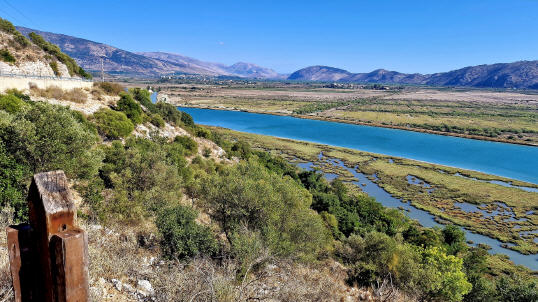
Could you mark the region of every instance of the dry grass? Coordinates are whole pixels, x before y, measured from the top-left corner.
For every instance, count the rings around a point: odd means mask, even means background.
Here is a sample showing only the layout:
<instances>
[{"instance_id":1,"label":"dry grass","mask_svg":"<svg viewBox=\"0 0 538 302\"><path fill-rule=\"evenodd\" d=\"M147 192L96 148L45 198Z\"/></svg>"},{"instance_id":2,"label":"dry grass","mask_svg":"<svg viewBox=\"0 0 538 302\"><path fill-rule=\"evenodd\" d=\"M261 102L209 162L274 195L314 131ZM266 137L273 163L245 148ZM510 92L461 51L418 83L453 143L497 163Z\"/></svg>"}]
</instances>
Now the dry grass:
<instances>
[{"instance_id":1,"label":"dry grass","mask_svg":"<svg viewBox=\"0 0 538 302\"><path fill-rule=\"evenodd\" d=\"M87 227L89 235L90 273L92 299L96 301L128 301L132 296L123 290L121 292L111 286L111 280L116 279L135 288L138 280L148 280L155 290L154 301L217 301L222 302L253 301L381 301L382 296L392 297L384 301L414 301L393 288L375 286L371 289L351 287L344 282L348 274L343 266L331 260L315 264L306 264L280 259L275 259L263 254L248 265L250 274L241 279L237 273L240 269L239 263L233 259L225 258L220 259L198 258L187 261L167 261L159 258L159 250L156 245L158 241L151 234L152 224L141 229L146 229L145 236L150 239L145 247L140 246L138 237L141 227L131 228L122 227L120 231L94 227Z\"/></svg>"},{"instance_id":2,"label":"dry grass","mask_svg":"<svg viewBox=\"0 0 538 302\"><path fill-rule=\"evenodd\" d=\"M69 90L64 90L57 86L50 86L45 89L36 88L36 87L31 88L31 92L33 96L43 97L49 99L63 100L72 102L80 104L84 104L88 99L87 93L84 89L80 88L76 88Z\"/></svg>"}]
</instances>

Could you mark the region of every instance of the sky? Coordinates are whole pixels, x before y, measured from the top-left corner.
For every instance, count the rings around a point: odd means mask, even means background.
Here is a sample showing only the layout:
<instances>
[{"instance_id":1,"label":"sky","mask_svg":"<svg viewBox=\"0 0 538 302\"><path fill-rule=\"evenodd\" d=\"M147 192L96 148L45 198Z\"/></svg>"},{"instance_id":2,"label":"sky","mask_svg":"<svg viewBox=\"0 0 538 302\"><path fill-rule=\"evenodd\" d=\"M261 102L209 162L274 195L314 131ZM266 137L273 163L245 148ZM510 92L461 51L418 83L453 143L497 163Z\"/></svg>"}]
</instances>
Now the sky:
<instances>
[{"instance_id":1,"label":"sky","mask_svg":"<svg viewBox=\"0 0 538 302\"><path fill-rule=\"evenodd\" d=\"M304 0L196 1L137 1L102 0L84 1L60 0L49 1L37 0L0 0L0 16L22 26L80 37L131 51L162 51L182 54L202 60L230 64L241 61L254 63L286 74L311 65L326 65L345 69L354 72L367 72L380 68L409 73L430 73L447 71L471 65L538 59L538 0L444 0L428 1L380 0L330 1Z\"/></svg>"}]
</instances>

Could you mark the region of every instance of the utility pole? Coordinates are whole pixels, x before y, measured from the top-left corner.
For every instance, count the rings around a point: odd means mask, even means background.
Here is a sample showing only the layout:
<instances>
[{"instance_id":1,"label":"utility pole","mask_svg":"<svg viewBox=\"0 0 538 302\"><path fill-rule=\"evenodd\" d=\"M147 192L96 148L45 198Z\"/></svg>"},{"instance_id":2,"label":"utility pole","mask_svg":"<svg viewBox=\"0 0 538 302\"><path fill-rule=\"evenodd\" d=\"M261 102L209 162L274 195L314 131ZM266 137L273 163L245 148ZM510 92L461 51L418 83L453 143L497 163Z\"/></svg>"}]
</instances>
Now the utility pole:
<instances>
[{"instance_id":1,"label":"utility pole","mask_svg":"<svg viewBox=\"0 0 538 302\"><path fill-rule=\"evenodd\" d=\"M101 82L104 82L104 68L103 57L101 57Z\"/></svg>"}]
</instances>

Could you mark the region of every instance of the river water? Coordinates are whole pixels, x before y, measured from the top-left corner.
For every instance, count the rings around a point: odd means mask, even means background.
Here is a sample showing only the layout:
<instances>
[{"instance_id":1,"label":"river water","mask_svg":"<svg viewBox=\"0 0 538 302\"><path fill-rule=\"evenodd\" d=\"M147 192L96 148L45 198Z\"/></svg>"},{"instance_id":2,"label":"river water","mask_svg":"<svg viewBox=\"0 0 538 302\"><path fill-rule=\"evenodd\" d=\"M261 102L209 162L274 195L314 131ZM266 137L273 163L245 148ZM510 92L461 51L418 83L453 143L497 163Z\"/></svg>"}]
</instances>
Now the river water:
<instances>
[{"instance_id":1,"label":"river water","mask_svg":"<svg viewBox=\"0 0 538 302\"><path fill-rule=\"evenodd\" d=\"M178 107L178 109L191 114L196 123L227 128L239 131L307 141L358 150L395 156L488 173L538 184L538 148L534 147L460 138L393 129L296 118L285 116L280 116L231 111ZM351 168L346 168L363 184L362 189L385 206L404 208L409 217L417 220L423 225L429 227L440 226L428 212L418 209L391 196L376 184ZM484 243L493 247L489 252L506 254L517 264L524 265L534 270L538 270L538 255L524 255L503 247L500 241L465 230L467 239L472 240L475 244ZM342 165L341 161L333 164Z\"/></svg>"},{"instance_id":2,"label":"river water","mask_svg":"<svg viewBox=\"0 0 538 302\"><path fill-rule=\"evenodd\" d=\"M227 128L239 131L306 141L406 158L454 167L472 170L538 184L538 147L527 146L469 139L394 129L297 118L291 117L233 111L178 107L179 110L184 111L192 115L196 123Z\"/></svg>"}]
</instances>

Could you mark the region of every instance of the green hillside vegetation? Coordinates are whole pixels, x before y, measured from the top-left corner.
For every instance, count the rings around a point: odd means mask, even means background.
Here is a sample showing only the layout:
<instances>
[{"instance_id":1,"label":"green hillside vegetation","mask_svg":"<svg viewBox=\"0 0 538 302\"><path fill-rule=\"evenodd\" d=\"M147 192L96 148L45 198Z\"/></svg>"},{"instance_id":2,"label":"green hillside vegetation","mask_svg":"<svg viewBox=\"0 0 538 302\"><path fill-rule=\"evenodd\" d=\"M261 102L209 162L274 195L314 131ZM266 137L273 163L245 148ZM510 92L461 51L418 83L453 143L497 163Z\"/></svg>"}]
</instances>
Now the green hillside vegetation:
<instances>
[{"instance_id":1,"label":"green hillside vegetation","mask_svg":"<svg viewBox=\"0 0 538 302\"><path fill-rule=\"evenodd\" d=\"M0 18L0 31L10 34L14 36L14 40L17 44L16 46L20 48L24 48L30 45L30 41L15 28L12 23L5 19Z\"/></svg>"},{"instance_id":2,"label":"green hillside vegetation","mask_svg":"<svg viewBox=\"0 0 538 302\"><path fill-rule=\"evenodd\" d=\"M68 71L71 76L77 75L83 78L90 79L92 78L91 74L87 73L84 69L77 64L73 58L62 52L58 46L46 41L39 35L33 32L29 34L29 36L32 42L39 47L49 54L55 57L59 61L67 66Z\"/></svg>"},{"instance_id":3,"label":"green hillside vegetation","mask_svg":"<svg viewBox=\"0 0 538 302\"><path fill-rule=\"evenodd\" d=\"M129 225L144 229L149 223L159 231L160 251L171 267L188 264L194 257L210 257L217 263L229 258L239 265L235 273L239 281L265 266L267 257L305 263L311 263L333 258L344 264L348 270L347 283L369 286L388 279L395 286L420 300L437 301L537 301L536 279L523 270L514 270L496 276L489 273L484 264L489 258L484 248L468 248L462 231L454 226L438 229L422 228L398 211L387 209L368 196L352 191L340 181L327 182L320 173L299 170L281 157L253 149L245 141L229 140L218 133L196 126L190 116L162 103L151 106L146 101L147 91L130 93L132 100L146 108L142 115L159 114L165 120L214 141L226 151L229 158L238 157L239 163L225 163L192 155L197 145L191 138L179 136L172 140L157 136L142 138L122 133L125 139L104 143L99 134L114 138L103 125L114 128L110 120L133 124L126 113L139 112L127 96L122 96L127 104L116 111L109 109L98 112L90 119L65 107L23 100L12 94L1 103L0 116L0 208L14 210L14 218L19 222L27 221L26 196L31 176L38 172L63 169L83 199L79 217L106 225ZM200 224L199 212L210 216L210 222Z\"/></svg>"}]
</instances>

